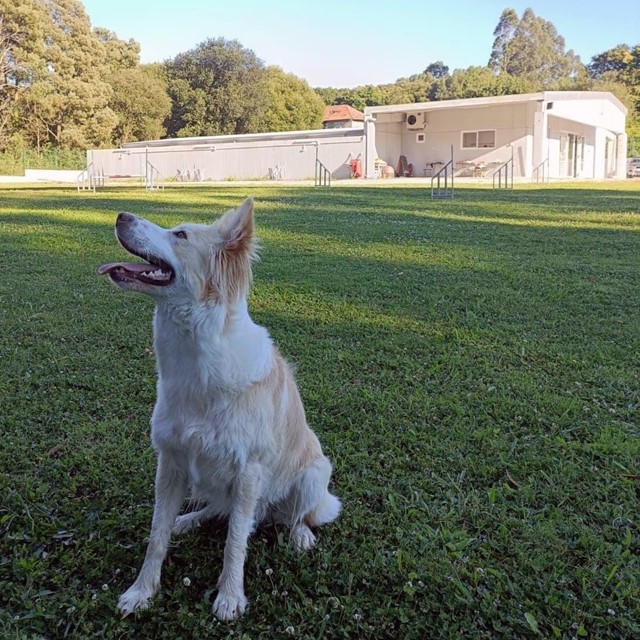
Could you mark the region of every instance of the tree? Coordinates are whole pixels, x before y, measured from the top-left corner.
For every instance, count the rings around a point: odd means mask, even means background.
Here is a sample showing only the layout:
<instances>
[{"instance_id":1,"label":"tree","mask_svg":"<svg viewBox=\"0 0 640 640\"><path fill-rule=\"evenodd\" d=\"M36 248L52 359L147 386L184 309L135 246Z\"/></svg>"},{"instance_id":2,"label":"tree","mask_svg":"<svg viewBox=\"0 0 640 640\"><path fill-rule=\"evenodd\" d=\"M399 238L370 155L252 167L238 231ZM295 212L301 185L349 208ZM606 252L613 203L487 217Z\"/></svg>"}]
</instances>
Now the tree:
<instances>
[{"instance_id":1,"label":"tree","mask_svg":"<svg viewBox=\"0 0 640 640\"><path fill-rule=\"evenodd\" d=\"M640 85L640 44L633 47L625 44L621 44L604 52L593 56L588 68L590 76L595 79L608 78L629 86L636 86Z\"/></svg>"},{"instance_id":2,"label":"tree","mask_svg":"<svg viewBox=\"0 0 640 640\"><path fill-rule=\"evenodd\" d=\"M510 8L506 8L501 15L498 24L493 32L494 40L488 64L491 69L497 73L504 70L510 55L510 46L513 40L520 21L516 12Z\"/></svg>"},{"instance_id":3,"label":"tree","mask_svg":"<svg viewBox=\"0 0 640 640\"><path fill-rule=\"evenodd\" d=\"M5 96L10 95L13 128L21 133L26 142L38 149L51 144L69 147L84 147L101 145L108 141L116 119L108 104L111 93L110 85L103 79L106 72L104 46L92 32L89 19L82 5L76 0L22 0L18 3L7 0L0 0L0 13L5 33L20 34L10 45L8 60L9 68L5 69L3 92Z\"/></svg>"},{"instance_id":4,"label":"tree","mask_svg":"<svg viewBox=\"0 0 640 640\"><path fill-rule=\"evenodd\" d=\"M508 74L501 74L497 75L487 67L473 66L463 70L455 70L451 76L439 79L434 85L431 92L432 100L444 100L527 93L532 90L532 86L526 79L512 76Z\"/></svg>"},{"instance_id":5,"label":"tree","mask_svg":"<svg viewBox=\"0 0 640 640\"><path fill-rule=\"evenodd\" d=\"M536 16L532 9L526 9L520 19L513 9L505 9L494 32L494 41L488 65L496 74L504 73L524 78L540 89L552 87L557 84L577 76L583 68L579 58L572 50L565 51L565 39L560 36L552 23Z\"/></svg>"},{"instance_id":6,"label":"tree","mask_svg":"<svg viewBox=\"0 0 640 640\"><path fill-rule=\"evenodd\" d=\"M202 135L208 131L207 100L207 94L203 89L191 87L188 81L182 78L174 78L168 81L168 92L171 102L171 111L164 124L167 137L188 137Z\"/></svg>"},{"instance_id":7,"label":"tree","mask_svg":"<svg viewBox=\"0 0 640 640\"><path fill-rule=\"evenodd\" d=\"M630 46L626 44L620 44L615 47L594 56L588 66L589 74L592 79L592 88L598 90L607 90L613 92L629 109L627 120L627 133L629 137L629 145L630 153L634 155L640 154L640 45Z\"/></svg>"},{"instance_id":8,"label":"tree","mask_svg":"<svg viewBox=\"0 0 640 640\"><path fill-rule=\"evenodd\" d=\"M118 118L113 134L113 142L118 145L126 142L161 138L165 133L164 122L171 112L171 101L167 92L167 81L152 65L141 65L130 68L124 68L113 73L109 79L113 92L109 105Z\"/></svg>"},{"instance_id":9,"label":"tree","mask_svg":"<svg viewBox=\"0 0 640 640\"><path fill-rule=\"evenodd\" d=\"M251 50L243 48L238 41L230 41L220 38L207 40L188 52L182 53L166 63L170 94L173 102L172 111L167 123L168 136L231 134L256 132L267 106L266 75L264 65Z\"/></svg>"},{"instance_id":10,"label":"tree","mask_svg":"<svg viewBox=\"0 0 640 640\"><path fill-rule=\"evenodd\" d=\"M12 133L11 129L12 107L16 87L14 80L16 73L14 50L23 38L24 34L16 24L10 22L5 14L0 14L0 149L6 148Z\"/></svg>"},{"instance_id":11,"label":"tree","mask_svg":"<svg viewBox=\"0 0 640 640\"><path fill-rule=\"evenodd\" d=\"M347 104L361 111L368 106L373 106L405 103L419 101L422 97L426 98L425 77L422 73L418 75L400 79L396 83L379 85L365 85L350 89L318 88L314 90L327 105L338 104Z\"/></svg>"},{"instance_id":12,"label":"tree","mask_svg":"<svg viewBox=\"0 0 640 640\"><path fill-rule=\"evenodd\" d=\"M140 45L132 39L126 41L119 39L115 33L107 29L97 26L94 30L94 34L104 47L105 63L114 71L134 68L139 64L140 52Z\"/></svg>"},{"instance_id":13,"label":"tree","mask_svg":"<svg viewBox=\"0 0 640 640\"><path fill-rule=\"evenodd\" d=\"M445 77L449 75L449 67L439 60L435 62L428 65L423 73L429 75L436 79Z\"/></svg>"},{"instance_id":14,"label":"tree","mask_svg":"<svg viewBox=\"0 0 640 640\"><path fill-rule=\"evenodd\" d=\"M303 80L293 74L286 73L278 67L272 66L266 69L266 86L268 97L268 105L258 126L260 131L285 131L321 128L324 109L324 103L318 94Z\"/></svg>"}]
</instances>

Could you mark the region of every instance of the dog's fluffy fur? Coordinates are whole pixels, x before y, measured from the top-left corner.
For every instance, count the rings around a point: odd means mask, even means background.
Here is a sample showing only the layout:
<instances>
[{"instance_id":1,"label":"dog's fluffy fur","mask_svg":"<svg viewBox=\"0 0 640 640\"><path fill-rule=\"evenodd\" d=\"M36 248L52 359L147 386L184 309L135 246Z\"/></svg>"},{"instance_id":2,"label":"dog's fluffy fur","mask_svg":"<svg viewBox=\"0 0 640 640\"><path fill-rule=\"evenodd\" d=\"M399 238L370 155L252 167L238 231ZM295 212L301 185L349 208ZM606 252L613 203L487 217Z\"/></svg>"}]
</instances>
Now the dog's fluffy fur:
<instances>
[{"instance_id":1,"label":"dog's fluffy fur","mask_svg":"<svg viewBox=\"0 0 640 640\"><path fill-rule=\"evenodd\" d=\"M159 587L160 575L171 533L183 533L208 517L225 516L229 522L222 569L213 610L218 619L231 620L243 614L247 604L243 576L248 536L259 522L268 516L291 527L291 543L299 550L309 549L316 541L311 528L333 521L340 511L340 501L327 490L332 466L322 452L319 441L306 422L303 406L290 368L274 346L266 329L251 321L246 301L251 279L251 262L256 256L252 199L248 199L237 209L229 211L211 225L181 225L169 230L127 213L119 214L115 232L122 246L148 263L111 263L98 269L122 289L146 293L155 298L154 341L158 372L157 401L152 418L152 442L158 456L153 521L144 564L134 584L119 598L118 609L125 615L147 606ZM199 511L177 516L189 487L194 497L206 504Z\"/></svg>"}]
</instances>

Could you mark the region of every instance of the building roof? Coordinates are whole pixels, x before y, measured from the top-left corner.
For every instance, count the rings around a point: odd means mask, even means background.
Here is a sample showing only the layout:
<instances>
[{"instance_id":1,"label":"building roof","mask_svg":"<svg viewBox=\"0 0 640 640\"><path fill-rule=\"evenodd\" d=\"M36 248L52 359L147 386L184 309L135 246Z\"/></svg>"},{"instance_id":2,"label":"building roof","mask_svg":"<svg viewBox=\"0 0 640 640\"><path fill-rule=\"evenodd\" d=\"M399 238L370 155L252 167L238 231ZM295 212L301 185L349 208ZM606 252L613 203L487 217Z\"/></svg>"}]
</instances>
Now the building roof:
<instances>
[{"instance_id":1,"label":"building roof","mask_svg":"<svg viewBox=\"0 0 640 640\"><path fill-rule=\"evenodd\" d=\"M357 121L364 121L364 113L348 105L332 105L325 108L323 119L323 123L331 121L346 121L350 120Z\"/></svg>"},{"instance_id":2,"label":"building roof","mask_svg":"<svg viewBox=\"0 0 640 640\"><path fill-rule=\"evenodd\" d=\"M497 96L437 101L428 102L366 107L365 111L367 115L383 113L410 112L417 112L456 108L471 108L481 106L490 106L502 104L518 103L538 101L604 99L612 103L626 115L628 110L611 92L583 91L543 91L545 92Z\"/></svg>"},{"instance_id":3,"label":"building roof","mask_svg":"<svg viewBox=\"0 0 640 640\"><path fill-rule=\"evenodd\" d=\"M213 149L217 145L227 145L249 143L273 143L280 142L286 144L295 144L307 141L312 144L330 138L347 138L363 136L364 130L362 126L351 128L335 129L326 129L246 134L237 134L175 138L123 143L120 149L141 149L159 147L173 147L178 150L186 148L193 150L209 148Z\"/></svg>"}]
</instances>

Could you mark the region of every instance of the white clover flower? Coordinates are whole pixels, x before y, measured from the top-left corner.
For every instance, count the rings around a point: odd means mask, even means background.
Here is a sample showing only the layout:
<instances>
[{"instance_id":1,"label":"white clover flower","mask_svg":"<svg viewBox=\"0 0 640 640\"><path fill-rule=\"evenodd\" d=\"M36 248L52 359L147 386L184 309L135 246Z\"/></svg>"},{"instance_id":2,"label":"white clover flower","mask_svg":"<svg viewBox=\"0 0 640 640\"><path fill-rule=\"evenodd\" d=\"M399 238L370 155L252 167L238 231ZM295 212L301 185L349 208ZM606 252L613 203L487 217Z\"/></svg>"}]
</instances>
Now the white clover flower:
<instances>
[{"instance_id":1,"label":"white clover flower","mask_svg":"<svg viewBox=\"0 0 640 640\"><path fill-rule=\"evenodd\" d=\"M189 577L184 577L183 580L183 584L185 587L189 587L191 585L191 581Z\"/></svg>"},{"instance_id":2,"label":"white clover flower","mask_svg":"<svg viewBox=\"0 0 640 640\"><path fill-rule=\"evenodd\" d=\"M288 626L287 628L286 626L285 632L290 635L293 635L295 632L295 630L293 626Z\"/></svg>"},{"instance_id":3,"label":"white clover flower","mask_svg":"<svg viewBox=\"0 0 640 640\"><path fill-rule=\"evenodd\" d=\"M273 573L273 569L271 568L267 568L269 569L266 569L265 573L267 576L271 576Z\"/></svg>"}]
</instances>

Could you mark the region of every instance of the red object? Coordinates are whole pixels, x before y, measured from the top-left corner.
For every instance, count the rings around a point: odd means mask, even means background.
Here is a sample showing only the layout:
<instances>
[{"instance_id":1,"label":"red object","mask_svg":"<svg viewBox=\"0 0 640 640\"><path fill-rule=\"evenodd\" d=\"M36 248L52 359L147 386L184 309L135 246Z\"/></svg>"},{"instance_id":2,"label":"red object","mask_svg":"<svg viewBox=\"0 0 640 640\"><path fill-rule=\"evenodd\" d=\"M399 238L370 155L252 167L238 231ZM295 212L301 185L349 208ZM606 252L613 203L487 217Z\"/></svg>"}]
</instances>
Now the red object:
<instances>
[{"instance_id":1,"label":"red object","mask_svg":"<svg viewBox=\"0 0 640 640\"><path fill-rule=\"evenodd\" d=\"M363 176L361 159L357 158L355 159L351 159L349 162L350 169L350 173L352 178L360 178Z\"/></svg>"}]
</instances>

